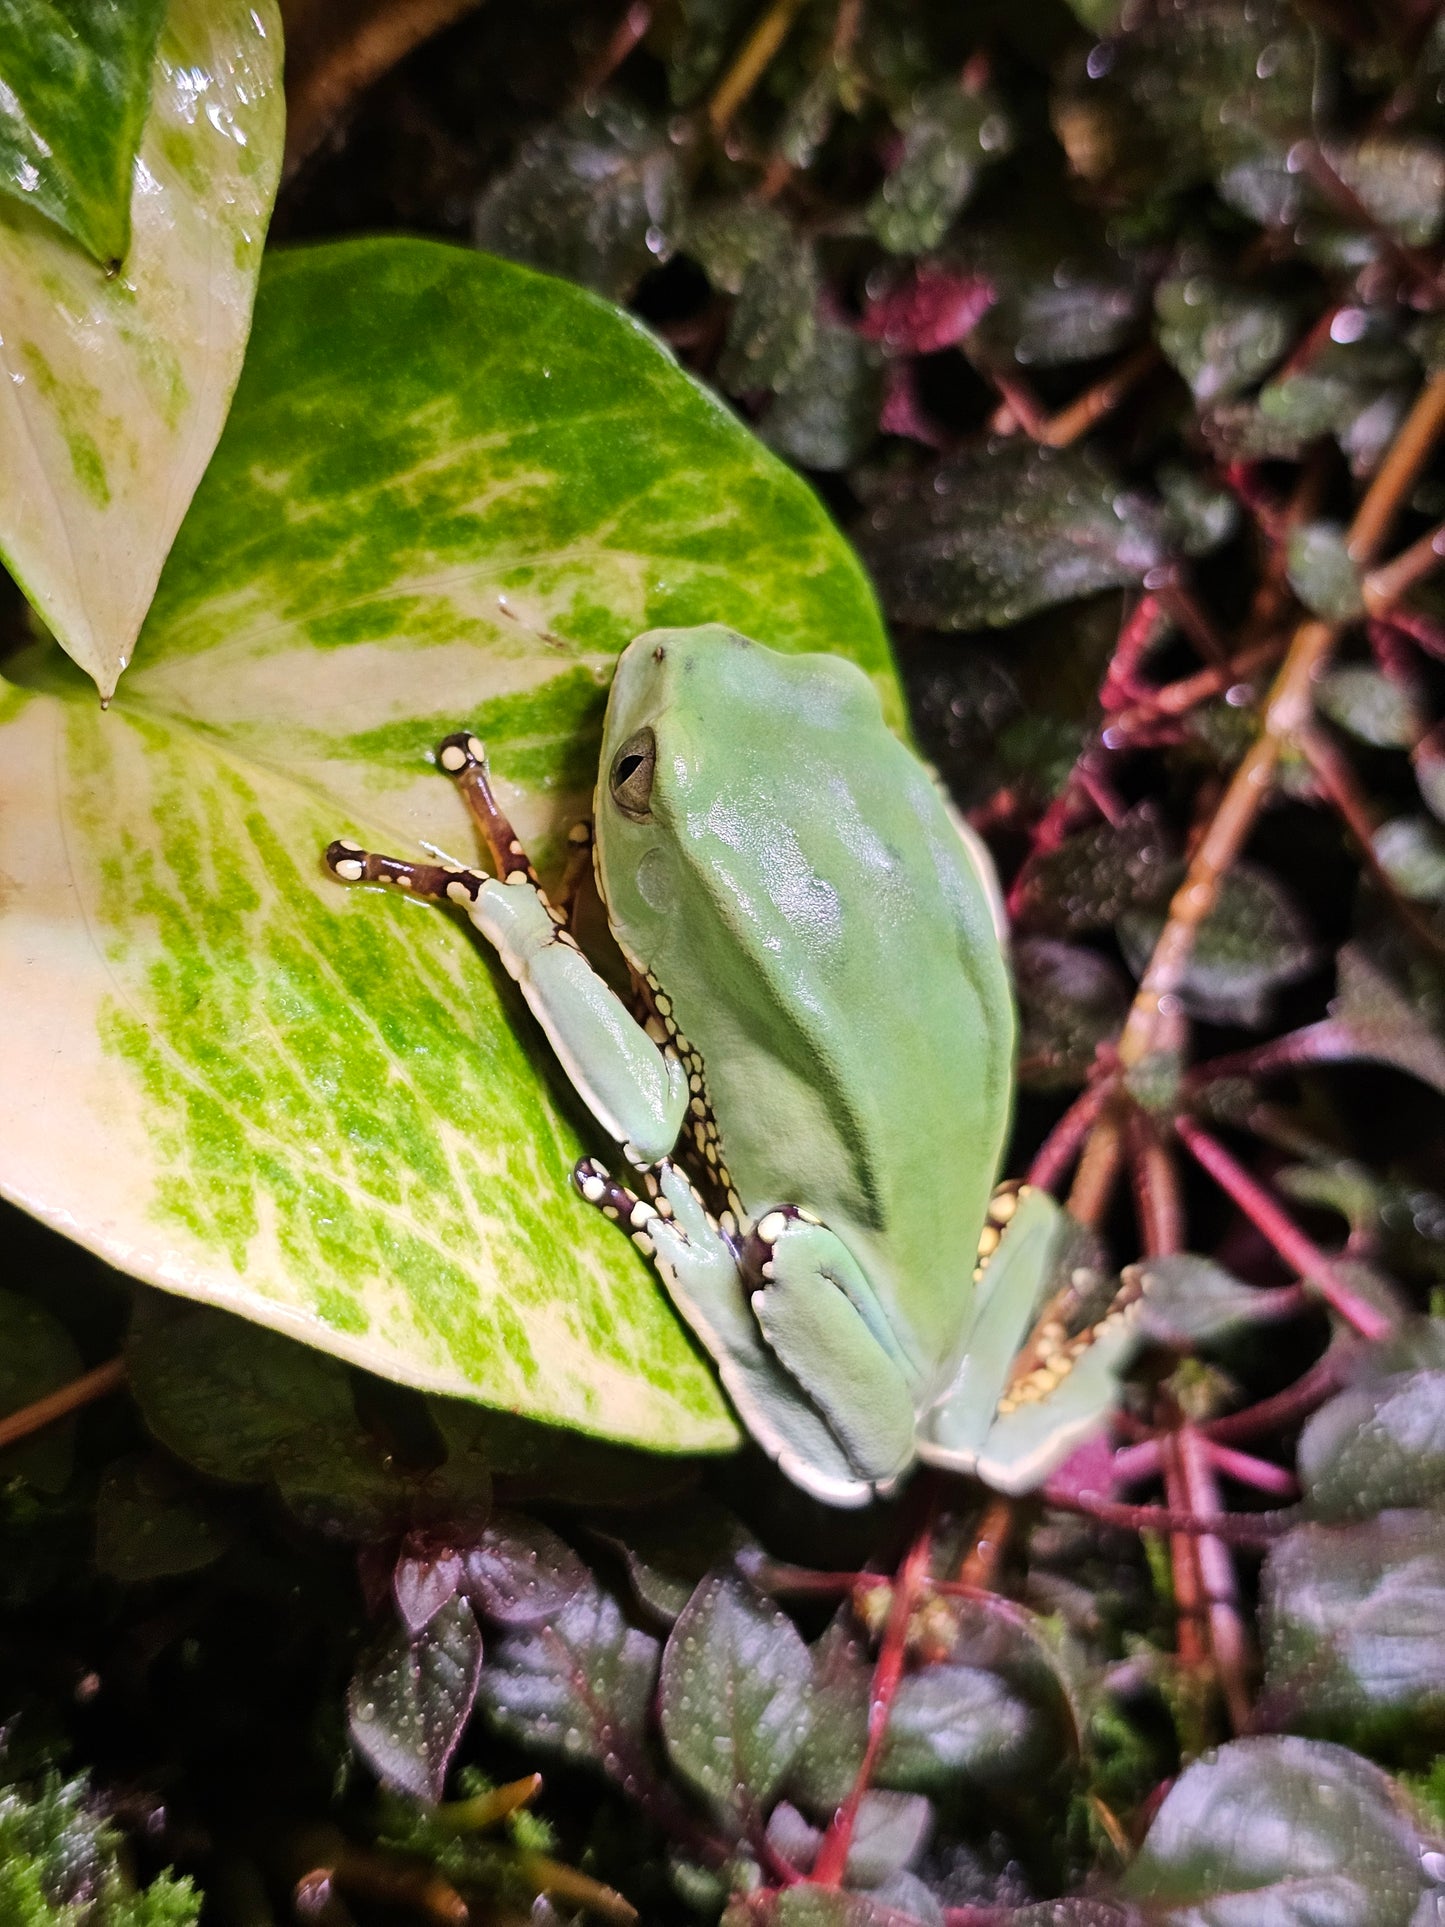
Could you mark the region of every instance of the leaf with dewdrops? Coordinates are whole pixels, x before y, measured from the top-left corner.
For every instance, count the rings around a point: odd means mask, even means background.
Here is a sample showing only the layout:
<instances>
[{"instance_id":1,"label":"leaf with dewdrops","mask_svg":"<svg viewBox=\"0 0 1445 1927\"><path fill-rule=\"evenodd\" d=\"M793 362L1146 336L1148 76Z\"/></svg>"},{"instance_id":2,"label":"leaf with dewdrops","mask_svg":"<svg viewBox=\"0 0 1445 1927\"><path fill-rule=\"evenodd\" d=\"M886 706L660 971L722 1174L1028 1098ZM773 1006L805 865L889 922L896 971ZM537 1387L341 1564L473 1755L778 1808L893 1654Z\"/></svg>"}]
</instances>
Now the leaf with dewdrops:
<instances>
[{"instance_id":1,"label":"leaf with dewdrops","mask_svg":"<svg viewBox=\"0 0 1445 1927\"><path fill-rule=\"evenodd\" d=\"M439 740L463 726L485 738L501 803L547 872L589 804L611 664L630 636L653 625L722 620L784 649L833 649L870 670L895 720L902 712L878 615L860 570L813 495L631 320L587 293L501 262L423 242L389 241L296 250L267 264L246 368L224 436L172 552L132 670L108 712L53 647L22 653L0 691L0 994L9 1018L7 1075L0 1093L0 1190L141 1278L242 1314L390 1377L599 1436L675 1451L722 1451L738 1436L720 1393L638 1250L572 1190L570 1170L592 1140L511 984L457 914L337 884L321 861L332 838L465 863L477 858L463 805L433 761Z\"/></svg>"}]
</instances>

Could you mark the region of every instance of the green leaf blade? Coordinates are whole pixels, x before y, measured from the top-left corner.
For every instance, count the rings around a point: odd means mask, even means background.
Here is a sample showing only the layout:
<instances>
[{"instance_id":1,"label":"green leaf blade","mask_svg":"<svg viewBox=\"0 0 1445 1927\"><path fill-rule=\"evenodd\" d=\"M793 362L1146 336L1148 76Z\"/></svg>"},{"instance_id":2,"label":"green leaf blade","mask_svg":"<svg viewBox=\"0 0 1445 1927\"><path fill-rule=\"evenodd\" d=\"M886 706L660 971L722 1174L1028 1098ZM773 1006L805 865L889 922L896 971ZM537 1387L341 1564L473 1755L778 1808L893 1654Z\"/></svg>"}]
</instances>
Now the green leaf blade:
<instances>
[{"instance_id":1,"label":"green leaf blade","mask_svg":"<svg viewBox=\"0 0 1445 1927\"><path fill-rule=\"evenodd\" d=\"M103 265L124 259L130 240L132 173L150 96L152 60L167 0L131 0L119 7L110 0L74 0L62 7L45 0L5 0L0 65L0 194L52 220Z\"/></svg>"},{"instance_id":2,"label":"green leaf blade","mask_svg":"<svg viewBox=\"0 0 1445 1927\"><path fill-rule=\"evenodd\" d=\"M280 25L273 0L172 0L148 75L150 103L137 157L132 229L122 269L108 276L35 210L0 199L0 441L7 451L0 477L0 555L54 635L108 698L128 661L171 543L221 428L241 364L262 244L279 173L283 128Z\"/></svg>"}]
</instances>

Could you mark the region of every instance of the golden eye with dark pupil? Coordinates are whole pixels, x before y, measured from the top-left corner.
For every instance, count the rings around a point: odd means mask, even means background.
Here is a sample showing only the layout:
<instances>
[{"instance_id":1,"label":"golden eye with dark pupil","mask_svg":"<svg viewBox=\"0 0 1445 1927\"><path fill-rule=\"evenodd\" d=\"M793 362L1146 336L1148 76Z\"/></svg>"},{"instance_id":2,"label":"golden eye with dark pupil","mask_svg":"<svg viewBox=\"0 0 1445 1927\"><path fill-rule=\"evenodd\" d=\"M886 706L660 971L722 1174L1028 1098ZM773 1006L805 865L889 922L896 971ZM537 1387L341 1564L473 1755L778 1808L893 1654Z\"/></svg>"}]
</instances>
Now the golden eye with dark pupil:
<instances>
[{"instance_id":1,"label":"golden eye with dark pupil","mask_svg":"<svg viewBox=\"0 0 1445 1927\"><path fill-rule=\"evenodd\" d=\"M655 738L651 727L644 727L633 734L619 749L614 758L610 779L611 795L618 808L625 815L640 821L648 815L656 761Z\"/></svg>"}]
</instances>

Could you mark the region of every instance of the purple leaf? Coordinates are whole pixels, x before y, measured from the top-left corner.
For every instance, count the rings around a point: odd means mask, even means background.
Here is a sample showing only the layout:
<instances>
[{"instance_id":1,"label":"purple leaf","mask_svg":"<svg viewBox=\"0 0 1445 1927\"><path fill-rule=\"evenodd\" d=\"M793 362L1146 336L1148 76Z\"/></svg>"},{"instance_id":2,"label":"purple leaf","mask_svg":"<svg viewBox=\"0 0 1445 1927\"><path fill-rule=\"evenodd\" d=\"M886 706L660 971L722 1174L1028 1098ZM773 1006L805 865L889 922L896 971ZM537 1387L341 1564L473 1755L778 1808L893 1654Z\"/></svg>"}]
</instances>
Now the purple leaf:
<instances>
[{"instance_id":1,"label":"purple leaf","mask_svg":"<svg viewBox=\"0 0 1445 1927\"><path fill-rule=\"evenodd\" d=\"M470 1605L453 1597L434 1614L423 1632L413 1638L396 1626L363 1657L348 1691L348 1718L353 1743L384 1783L415 1798L435 1803L441 1797L447 1768L475 1703L482 1658L482 1637Z\"/></svg>"},{"instance_id":2,"label":"purple leaf","mask_svg":"<svg viewBox=\"0 0 1445 1927\"><path fill-rule=\"evenodd\" d=\"M518 1513L498 1512L464 1557L464 1589L484 1618L505 1626L527 1626L553 1619L566 1604L591 1583L583 1563L558 1535L539 1523Z\"/></svg>"},{"instance_id":3,"label":"purple leaf","mask_svg":"<svg viewBox=\"0 0 1445 1927\"><path fill-rule=\"evenodd\" d=\"M412 1639L418 1636L461 1587L463 1567L460 1555L449 1546L429 1547L420 1535L410 1535L398 1557L392 1574L391 1589L399 1617Z\"/></svg>"}]
</instances>

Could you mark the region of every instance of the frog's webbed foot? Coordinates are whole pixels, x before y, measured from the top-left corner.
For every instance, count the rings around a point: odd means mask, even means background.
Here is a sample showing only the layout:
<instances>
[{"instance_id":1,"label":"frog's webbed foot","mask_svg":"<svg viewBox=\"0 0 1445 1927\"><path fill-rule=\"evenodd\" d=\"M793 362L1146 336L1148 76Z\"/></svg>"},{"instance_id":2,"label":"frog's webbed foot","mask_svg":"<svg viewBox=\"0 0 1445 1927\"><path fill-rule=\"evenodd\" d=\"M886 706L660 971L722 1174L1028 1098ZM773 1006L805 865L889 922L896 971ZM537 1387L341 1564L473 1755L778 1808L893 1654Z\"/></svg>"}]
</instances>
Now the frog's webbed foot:
<instances>
[{"instance_id":1,"label":"frog's webbed foot","mask_svg":"<svg viewBox=\"0 0 1445 1927\"><path fill-rule=\"evenodd\" d=\"M1120 1379L1138 1349L1137 1284L1122 1285L1094 1323L1083 1317L1083 1289L1098 1282L1088 1269L1076 1269L1070 1249L1078 1226L1046 1192L1010 1187L995 1195L996 1218L984 1232L977 1307L957 1375L921 1423L918 1451L925 1462L978 1477L996 1490L1014 1495L1036 1489L1078 1447L1105 1425L1118 1397Z\"/></svg>"},{"instance_id":2,"label":"frog's webbed foot","mask_svg":"<svg viewBox=\"0 0 1445 1927\"><path fill-rule=\"evenodd\" d=\"M735 1243L708 1211L686 1174L666 1159L647 1174L651 1198L643 1198L617 1181L596 1159L585 1159L577 1165L573 1178L583 1197L626 1227L641 1250L653 1258L671 1298L715 1364L724 1387L750 1433L793 1482L827 1504L857 1508L888 1488L893 1481L860 1472L804 1389L787 1372L765 1342L749 1302Z\"/></svg>"}]
</instances>

